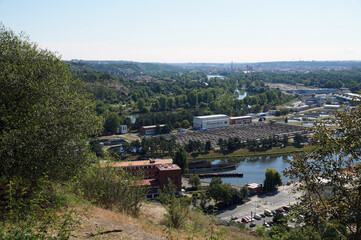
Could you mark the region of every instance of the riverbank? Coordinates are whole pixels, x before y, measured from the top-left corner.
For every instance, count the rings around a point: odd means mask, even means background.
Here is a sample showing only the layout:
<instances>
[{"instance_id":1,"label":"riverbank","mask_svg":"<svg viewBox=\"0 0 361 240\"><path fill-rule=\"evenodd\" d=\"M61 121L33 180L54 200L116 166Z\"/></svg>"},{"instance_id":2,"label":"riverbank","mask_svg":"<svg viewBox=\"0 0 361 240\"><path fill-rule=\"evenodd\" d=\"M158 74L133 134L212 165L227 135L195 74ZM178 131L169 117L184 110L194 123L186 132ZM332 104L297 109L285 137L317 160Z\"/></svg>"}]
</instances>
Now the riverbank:
<instances>
[{"instance_id":1,"label":"riverbank","mask_svg":"<svg viewBox=\"0 0 361 240\"><path fill-rule=\"evenodd\" d=\"M276 156L289 155L295 153L300 153L304 152L309 151L315 148L314 146L307 146L302 148L298 148L291 146L290 147L282 148L274 148L270 150L263 152L251 152L246 149L240 149L231 153L232 154L224 154L216 151L212 151L207 154L199 154L198 156L194 156L194 154L189 154L188 156L190 161L203 160L225 159L225 158L229 159L234 158L251 157L266 156Z\"/></svg>"}]
</instances>

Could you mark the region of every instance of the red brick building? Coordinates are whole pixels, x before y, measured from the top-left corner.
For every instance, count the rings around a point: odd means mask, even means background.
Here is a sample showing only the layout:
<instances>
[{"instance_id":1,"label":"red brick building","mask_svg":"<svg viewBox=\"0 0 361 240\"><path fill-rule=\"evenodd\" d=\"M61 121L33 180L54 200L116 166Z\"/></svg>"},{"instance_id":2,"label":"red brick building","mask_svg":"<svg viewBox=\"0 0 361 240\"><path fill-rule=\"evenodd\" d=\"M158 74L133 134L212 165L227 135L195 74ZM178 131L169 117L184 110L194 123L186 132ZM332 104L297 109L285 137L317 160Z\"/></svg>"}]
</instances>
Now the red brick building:
<instances>
[{"instance_id":1,"label":"red brick building","mask_svg":"<svg viewBox=\"0 0 361 240\"><path fill-rule=\"evenodd\" d=\"M158 190L162 190L168 183L169 178L176 187L178 192L180 192L182 183L181 179L182 175L181 172L181 168L177 165L172 163L172 159L148 159L150 160L138 161L131 161L116 163L112 166L116 168L121 168L136 175L137 174L144 174L144 185L148 187L148 191L147 198L153 198L158 196Z\"/></svg>"}]
</instances>

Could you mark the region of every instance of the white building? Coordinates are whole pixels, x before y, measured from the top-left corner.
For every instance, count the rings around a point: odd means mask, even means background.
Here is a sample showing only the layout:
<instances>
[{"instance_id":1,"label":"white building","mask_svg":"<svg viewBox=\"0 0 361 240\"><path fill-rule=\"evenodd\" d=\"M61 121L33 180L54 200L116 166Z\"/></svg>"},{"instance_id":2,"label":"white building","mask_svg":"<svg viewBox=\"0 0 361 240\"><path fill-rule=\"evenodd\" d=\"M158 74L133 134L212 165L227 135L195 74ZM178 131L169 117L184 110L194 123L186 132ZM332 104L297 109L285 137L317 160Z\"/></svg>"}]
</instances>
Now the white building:
<instances>
[{"instance_id":1,"label":"white building","mask_svg":"<svg viewBox=\"0 0 361 240\"><path fill-rule=\"evenodd\" d=\"M197 116L196 115L193 119L193 127L198 129L203 128L209 129L213 128L228 127L229 125L229 117L228 119L227 115L222 114L219 114L217 115Z\"/></svg>"},{"instance_id":2,"label":"white building","mask_svg":"<svg viewBox=\"0 0 361 240\"><path fill-rule=\"evenodd\" d=\"M123 134L127 133L127 125L120 125L119 131L122 135Z\"/></svg>"}]
</instances>

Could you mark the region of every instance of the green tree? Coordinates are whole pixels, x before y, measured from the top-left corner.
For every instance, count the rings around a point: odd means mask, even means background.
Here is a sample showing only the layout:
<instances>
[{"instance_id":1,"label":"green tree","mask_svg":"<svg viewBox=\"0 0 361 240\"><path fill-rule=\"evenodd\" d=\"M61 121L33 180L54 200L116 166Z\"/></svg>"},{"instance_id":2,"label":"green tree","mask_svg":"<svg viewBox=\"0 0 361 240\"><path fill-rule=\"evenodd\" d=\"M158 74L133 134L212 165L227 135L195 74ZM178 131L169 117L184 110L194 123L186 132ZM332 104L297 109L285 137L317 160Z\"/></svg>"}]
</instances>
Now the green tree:
<instances>
[{"instance_id":1,"label":"green tree","mask_svg":"<svg viewBox=\"0 0 361 240\"><path fill-rule=\"evenodd\" d=\"M176 151L176 152L174 156L174 160L173 162L179 166L182 170L182 173L187 173L188 171L188 158L186 150L182 147Z\"/></svg>"},{"instance_id":2,"label":"green tree","mask_svg":"<svg viewBox=\"0 0 361 240\"><path fill-rule=\"evenodd\" d=\"M185 119L185 121L184 119L181 123L181 127L184 128L189 128L190 126L190 125L189 121Z\"/></svg>"},{"instance_id":3,"label":"green tree","mask_svg":"<svg viewBox=\"0 0 361 240\"><path fill-rule=\"evenodd\" d=\"M209 140L207 140L205 146L205 151L208 152L212 149L211 141Z\"/></svg>"},{"instance_id":4,"label":"green tree","mask_svg":"<svg viewBox=\"0 0 361 240\"><path fill-rule=\"evenodd\" d=\"M278 173L275 169L271 168L267 168L265 173L264 188L267 191L271 191L275 190L277 186L282 185L282 181L280 173Z\"/></svg>"},{"instance_id":5,"label":"green tree","mask_svg":"<svg viewBox=\"0 0 361 240\"><path fill-rule=\"evenodd\" d=\"M328 223L333 219L346 226L349 239L358 239L361 234L361 210L360 206L361 198L361 168L359 164L359 160L361 156L361 138L359 137L361 132L361 110L359 106L358 109L348 112L342 110L335 112L335 118L324 122L319 122L313 128L313 136L310 144L317 146L314 150L302 154L294 155L294 161L289 161L290 167L285 171L285 175L290 177L293 181L298 182L298 190L302 190L303 196L301 197L303 204L299 206L299 211L304 213L308 222L318 230L322 238L324 233L322 226L332 226Z\"/></svg>"},{"instance_id":6,"label":"green tree","mask_svg":"<svg viewBox=\"0 0 361 240\"><path fill-rule=\"evenodd\" d=\"M163 127L161 132L164 134L169 134L172 130L172 126L171 125L167 123L167 125L166 123L164 127Z\"/></svg>"},{"instance_id":7,"label":"green tree","mask_svg":"<svg viewBox=\"0 0 361 240\"><path fill-rule=\"evenodd\" d=\"M7 179L16 178L32 180L33 184L47 172L49 180L69 179L86 166L89 161L89 153L90 149L88 143L89 136L98 133L102 125L102 120L95 114L95 104L88 97L82 84L71 76L67 66L54 54L46 50L39 49L36 44L28 42L26 38L20 36L0 25L0 140L0 150L1 162L0 175Z\"/></svg>"},{"instance_id":8,"label":"green tree","mask_svg":"<svg viewBox=\"0 0 361 240\"><path fill-rule=\"evenodd\" d=\"M302 148L303 147L302 144L303 143L307 140L307 137L297 133L296 135L295 133L294 140L294 146L298 148Z\"/></svg>"},{"instance_id":9,"label":"green tree","mask_svg":"<svg viewBox=\"0 0 361 240\"><path fill-rule=\"evenodd\" d=\"M273 223L277 224L286 225L287 225L287 220L282 213L278 212L274 215L273 219Z\"/></svg>"},{"instance_id":10,"label":"green tree","mask_svg":"<svg viewBox=\"0 0 361 240\"><path fill-rule=\"evenodd\" d=\"M145 102L143 98L142 98L138 99L138 101L137 106L140 112L144 112L146 111L146 107L145 109L146 105Z\"/></svg>"},{"instance_id":11,"label":"green tree","mask_svg":"<svg viewBox=\"0 0 361 240\"><path fill-rule=\"evenodd\" d=\"M118 114L114 112L111 112L107 115L106 120L104 126L104 128L106 132L110 132L114 134L115 133L119 132L120 120Z\"/></svg>"},{"instance_id":12,"label":"green tree","mask_svg":"<svg viewBox=\"0 0 361 240\"><path fill-rule=\"evenodd\" d=\"M247 186L245 185L243 185L240 190L240 191L242 198L242 199L246 199L247 198L249 194L249 190Z\"/></svg>"},{"instance_id":13,"label":"green tree","mask_svg":"<svg viewBox=\"0 0 361 240\"><path fill-rule=\"evenodd\" d=\"M104 151L101 144L100 144L99 140L94 140L89 142L91 149L96 155L98 157L103 158L105 155Z\"/></svg>"},{"instance_id":14,"label":"green tree","mask_svg":"<svg viewBox=\"0 0 361 240\"><path fill-rule=\"evenodd\" d=\"M167 97L165 95L161 95L159 99L160 110L166 110L167 106Z\"/></svg>"},{"instance_id":15,"label":"green tree","mask_svg":"<svg viewBox=\"0 0 361 240\"><path fill-rule=\"evenodd\" d=\"M198 189L198 188L201 184L201 183L200 179L198 175L192 175L189 179L189 184L192 185L192 188L197 189Z\"/></svg>"},{"instance_id":16,"label":"green tree","mask_svg":"<svg viewBox=\"0 0 361 240\"><path fill-rule=\"evenodd\" d=\"M160 195L159 199L165 208L167 212L165 215L165 219L168 226L171 227L178 228L182 226L186 220L187 217L189 213L189 209L190 201L189 201L185 198L177 198L176 195L176 187L172 184L172 180L168 179L169 184L164 188Z\"/></svg>"}]
</instances>

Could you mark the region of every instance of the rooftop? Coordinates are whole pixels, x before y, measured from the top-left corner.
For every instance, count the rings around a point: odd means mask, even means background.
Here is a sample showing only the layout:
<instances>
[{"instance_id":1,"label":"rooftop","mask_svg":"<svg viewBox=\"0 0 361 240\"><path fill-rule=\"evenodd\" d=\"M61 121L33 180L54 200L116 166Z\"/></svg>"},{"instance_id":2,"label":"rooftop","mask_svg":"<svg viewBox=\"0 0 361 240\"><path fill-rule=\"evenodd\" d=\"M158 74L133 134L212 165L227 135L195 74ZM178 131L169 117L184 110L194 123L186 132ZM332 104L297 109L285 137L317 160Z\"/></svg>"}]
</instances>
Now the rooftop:
<instances>
[{"instance_id":1,"label":"rooftop","mask_svg":"<svg viewBox=\"0 0 361 240\"><path fill-rule=\"evenodd\" d=\"M209 118L222 117L227 118L227 115L221 114L215 114L217 115L212 115L200 116L196 116L193 118L205 119Z\"/></svg>"},{"instance_id":2,"label":"rooftop","mask_svg":"<svg viewBox=\"0 0 361 240\"><path fill-rule=\"evenodd\" d=\"M161 170L178 170L182 169L177 165L175 164L163 164L165 165L160 165L157 167Z\"/></svg>"},{"instance_id":3,"label":"rooftop","mask_svg":"<svg viewBox=\"0 0 361 240\"><path fill-rule=\"evenodd\" d=\"M150 129L155 128L158 126L156 125L151 125L149 126L141 126L145 129ZM160 124L159 127L163 127L166 125L164 124Z\"/></svg>"},{"instance_id":4,"label":"rooftop","mask_svg":"<svg viewBox=\"0 0 361 240\"><path fill-rule=\"evenodd\" d=\"M148 160L132 161L118 162L113 164L113 167L118 168L134 166L142 166L157 165L172 164L174 160L170 159L150 159Z\"/></svg>"},{"instance_id":5,"label":"rooftop","mask_svg":"<svg viewBox=\"0 0 361 240\"><path fill-rule=\"evenodd\" d=\"M248 183L245 185L249 188L255 188L262 187L262 185L260 184L256 184L258 183L250 182L252 183Z\"/></svg>"},{"instance_id":6,"label":"rooftop","mask_svg":"<svg viewBox=\"0 0 361 240\"><path fill-rule=\"evenodd\" d=\"M240 116L236 117L230 117L230 119L247 119L252 117L250 116Z\"/></svg>"}]
</instances>

